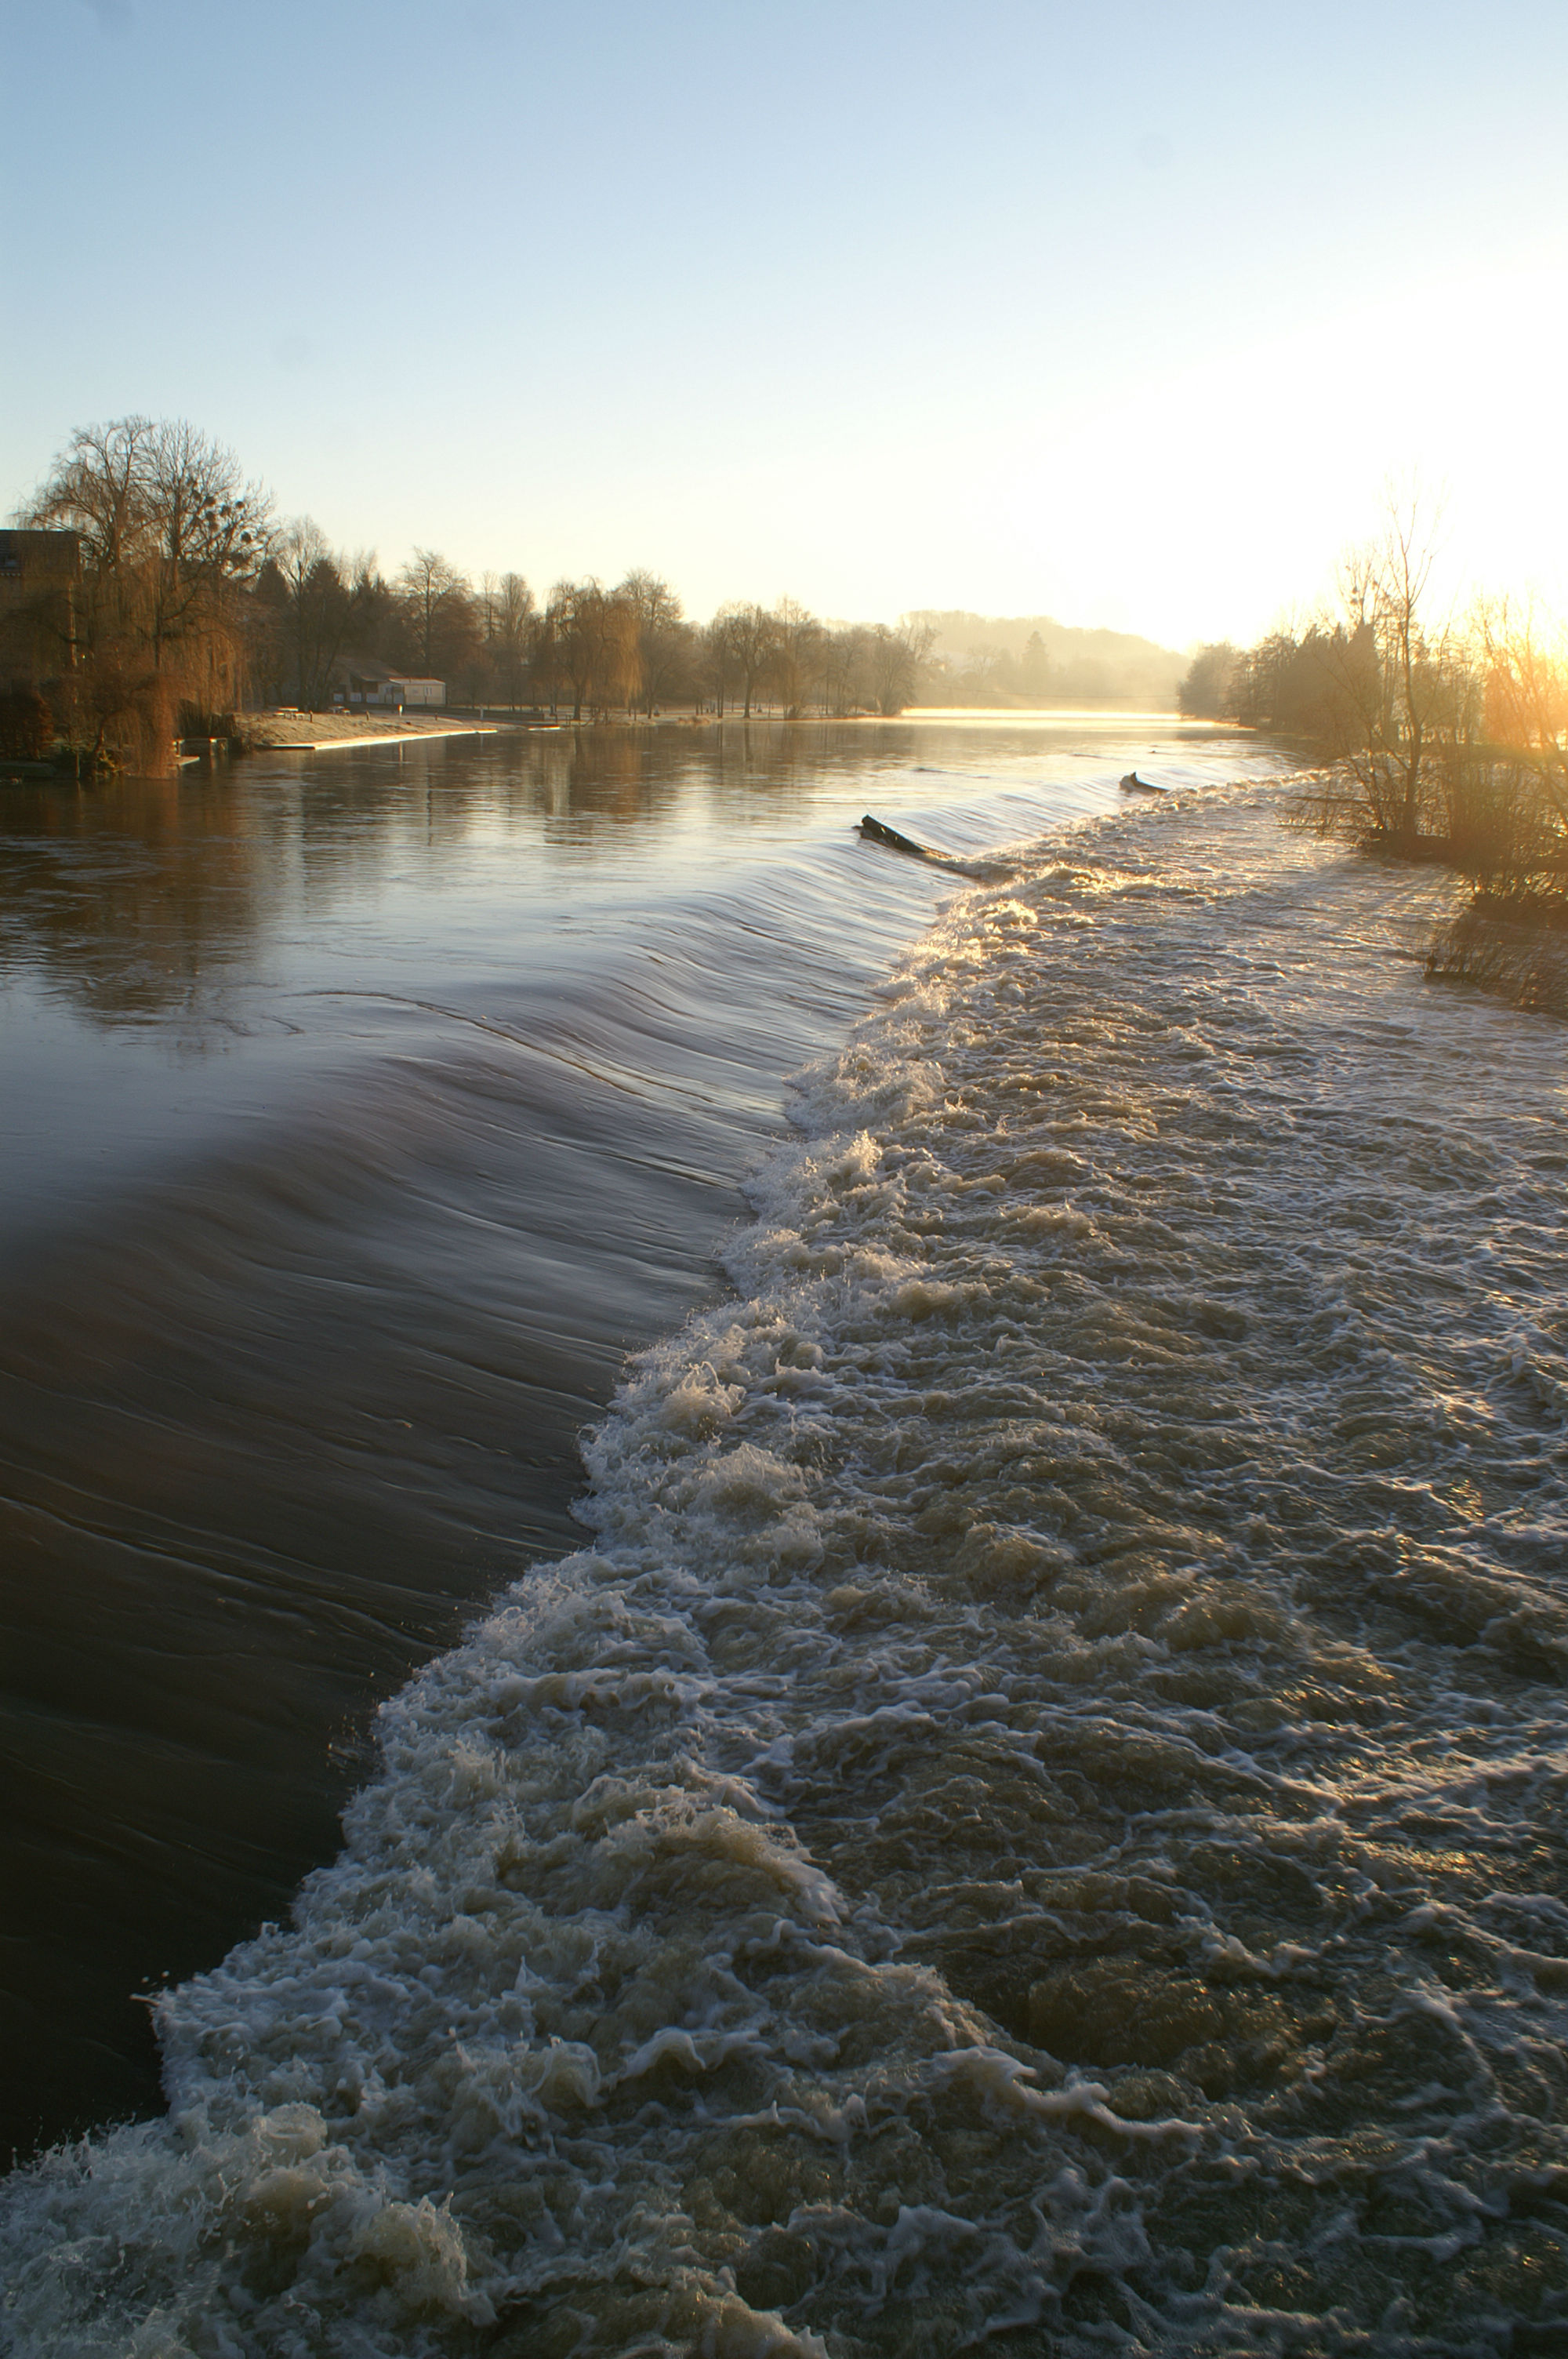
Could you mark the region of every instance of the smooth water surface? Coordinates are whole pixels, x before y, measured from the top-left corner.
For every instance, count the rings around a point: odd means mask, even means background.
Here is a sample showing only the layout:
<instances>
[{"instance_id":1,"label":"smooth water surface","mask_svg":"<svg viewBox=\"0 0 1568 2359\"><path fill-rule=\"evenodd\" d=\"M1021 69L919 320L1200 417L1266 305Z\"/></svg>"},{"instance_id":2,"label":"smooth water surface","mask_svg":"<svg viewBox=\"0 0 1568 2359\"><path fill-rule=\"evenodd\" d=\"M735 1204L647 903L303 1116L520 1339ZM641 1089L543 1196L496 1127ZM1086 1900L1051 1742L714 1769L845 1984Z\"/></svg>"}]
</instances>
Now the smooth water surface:
<instances>
[{"instance_id":1,"label":"smooth water surface","mask_svg":"<svg viewBox=\"0 0 1568 2359\"><path fill-rule=\"evenodd\" d=\"M1189 785L1269 763L1215 733L1079 721L535 734L255 761L101 790L6 788L0 801L0 1260L8 1307L0 1354L0 1611L4 1617L5 2136L19 2147L158 2101L153 2043L132 1994L193 1972L287 1906L302 1870L336 1850L338 1807L363 1772L369 1708L534 1559L574 1545L579 1428L605 1404L622 1360L719 1288L714 1245L743 1211L736 1183L780 1125L785 1073L838 1038L957 880L861 842L852 826L865 808L969 853L1109 808L1127 767Z\"/></svg>"}]
</instances>

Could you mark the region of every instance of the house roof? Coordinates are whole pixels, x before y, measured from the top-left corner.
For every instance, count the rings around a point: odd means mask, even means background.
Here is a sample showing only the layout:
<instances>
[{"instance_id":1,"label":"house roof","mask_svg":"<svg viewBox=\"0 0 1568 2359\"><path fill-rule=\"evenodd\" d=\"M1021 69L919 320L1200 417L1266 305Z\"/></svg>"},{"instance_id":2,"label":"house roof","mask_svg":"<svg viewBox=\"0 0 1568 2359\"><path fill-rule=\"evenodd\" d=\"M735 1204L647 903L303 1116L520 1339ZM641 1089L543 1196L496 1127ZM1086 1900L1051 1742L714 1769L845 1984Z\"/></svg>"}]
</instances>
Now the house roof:
<instances>
[{"instance_id":1,"label":"house roof","mask_svg":"<svg viewBox=\"0 0 1568 2359\"><path fill-rule=\"evenodd\" d=\"M425 676L407 675L397 672L378 659L367 657L345 656L341 658L334 669L356 681L427 687L446 685L443 680Z\"/></svg>"}]
</instances>

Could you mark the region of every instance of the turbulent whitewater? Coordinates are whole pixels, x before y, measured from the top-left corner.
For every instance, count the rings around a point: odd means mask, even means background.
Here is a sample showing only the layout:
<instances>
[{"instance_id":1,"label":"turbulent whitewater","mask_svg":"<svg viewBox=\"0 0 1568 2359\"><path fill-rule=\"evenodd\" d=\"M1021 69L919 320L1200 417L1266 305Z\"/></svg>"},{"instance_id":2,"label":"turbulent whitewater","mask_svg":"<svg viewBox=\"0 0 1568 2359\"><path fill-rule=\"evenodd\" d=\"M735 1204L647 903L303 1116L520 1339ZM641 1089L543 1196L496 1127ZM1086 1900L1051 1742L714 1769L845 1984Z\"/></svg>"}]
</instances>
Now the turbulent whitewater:
<instances>
[{"instance_id":1,"label":"turbulent whitewater","mask_svg":"<svg viewBox=\"0 0 1568 2359\"><path fill-rule=\"evenodd\" d=\"M1141 810L1021 857L1009 879L956 901L833 1063L800 1077L796 1139L762 1169L727 1259L735 1295L639 1362L589 1446L591 1549L535 1571L383 1713L384 1764L295 1914L161 2002L169 2122L108 2133L8 2183L4 2221L8 2347L24 2354L944 2354L984 2343L1037 2352L1476 2353L1554 2350L1568 2329L1568 1891L1565 1887L1563 1066L1561 1028L1424 985L1410 952L1430 893L1281 832L1277 790L1254 785Z\"/></svg>"}]
</instances>

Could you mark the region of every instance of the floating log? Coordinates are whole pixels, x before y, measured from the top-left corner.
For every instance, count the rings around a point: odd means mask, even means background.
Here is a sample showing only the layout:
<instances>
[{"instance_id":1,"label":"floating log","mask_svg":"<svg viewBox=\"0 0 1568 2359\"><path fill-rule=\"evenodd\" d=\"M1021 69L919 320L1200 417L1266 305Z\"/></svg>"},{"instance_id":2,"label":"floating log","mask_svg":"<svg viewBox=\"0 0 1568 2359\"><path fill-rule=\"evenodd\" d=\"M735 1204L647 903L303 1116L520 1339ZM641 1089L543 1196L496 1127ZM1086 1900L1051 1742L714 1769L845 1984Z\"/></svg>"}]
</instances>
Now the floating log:
<instances>
[{"instance_id":1,"label":"floating log","mask_svg":"<svg viewBox=\"0 0 1568 2359\"><path fill-rule=\"evenodd\" d=\"M875 819L867 813L860 822L860 831L866 838L925 861L942 859L943 855L917 842Z\"/></svg>"}]
</instances>

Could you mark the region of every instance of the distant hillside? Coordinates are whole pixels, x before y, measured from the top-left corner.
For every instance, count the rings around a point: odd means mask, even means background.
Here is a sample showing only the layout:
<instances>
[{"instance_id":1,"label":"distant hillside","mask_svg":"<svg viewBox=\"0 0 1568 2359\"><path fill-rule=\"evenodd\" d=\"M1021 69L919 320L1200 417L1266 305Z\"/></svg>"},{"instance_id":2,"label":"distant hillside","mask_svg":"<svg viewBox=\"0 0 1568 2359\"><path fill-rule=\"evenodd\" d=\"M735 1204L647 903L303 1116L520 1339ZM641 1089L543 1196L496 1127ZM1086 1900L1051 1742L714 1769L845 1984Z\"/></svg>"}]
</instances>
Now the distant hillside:
<instances>
[{"instance_id":1,"label":"distant hillside","mask_svg":"<svg viewBox=\"0 0 1568 2359\"><path fill-rule=\"evenodd\" d=\"M1057 706L1104 705L1164 711L1175 710L1177 684L1187 668L1187 658L1139 636L1105 629L1085 629L1062 625L1051 616L989 617L957 610L921 610L904 618L909 624L928 628L935 634L923 694L931 701Z\"/></svg>"}]
</instances>

